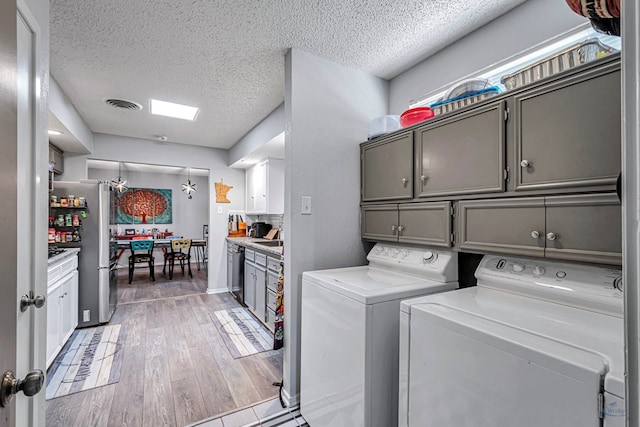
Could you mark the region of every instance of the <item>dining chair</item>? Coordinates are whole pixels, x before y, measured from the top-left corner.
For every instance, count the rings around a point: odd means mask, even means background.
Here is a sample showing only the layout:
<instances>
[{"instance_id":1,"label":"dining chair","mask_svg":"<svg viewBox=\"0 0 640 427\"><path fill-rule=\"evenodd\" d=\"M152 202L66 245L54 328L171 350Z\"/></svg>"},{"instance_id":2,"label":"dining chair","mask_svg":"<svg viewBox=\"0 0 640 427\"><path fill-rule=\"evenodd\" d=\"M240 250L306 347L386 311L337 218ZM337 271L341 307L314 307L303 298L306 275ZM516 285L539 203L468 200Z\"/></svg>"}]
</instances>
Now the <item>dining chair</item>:
<instances>
[{"instance_id":1,"label":"dining chair","mask_svg":"<svg viewBox=\"0 0 640 427\"><path fill-rule=\"evenodd\" d=\"M135 265L139 263L147 263L149 267L151 280L155 282L154 267L154 258L153 254L154 240L130 240L130 246L131 254L129 257L129 284L133 283L132 282ZM135 252L139 250L139 254Z\"/></svg>"},{"instance_id":2,"label":"dining chair","mask_svg":"<svg viewBox=\"0 0 640 427\"><path fill-rule=\"evenodd\" d=\"M191 239L171 239L171 251L165 254L163 269L163 274L166 274L166 266L169 262L169 279L172 280L174 267L176 260L179 261L182 272L184 275L184 266L187 265L188 269L188 273L190 277L193 277L190 265L191 251Z\"/></svg>"}]
</instances>

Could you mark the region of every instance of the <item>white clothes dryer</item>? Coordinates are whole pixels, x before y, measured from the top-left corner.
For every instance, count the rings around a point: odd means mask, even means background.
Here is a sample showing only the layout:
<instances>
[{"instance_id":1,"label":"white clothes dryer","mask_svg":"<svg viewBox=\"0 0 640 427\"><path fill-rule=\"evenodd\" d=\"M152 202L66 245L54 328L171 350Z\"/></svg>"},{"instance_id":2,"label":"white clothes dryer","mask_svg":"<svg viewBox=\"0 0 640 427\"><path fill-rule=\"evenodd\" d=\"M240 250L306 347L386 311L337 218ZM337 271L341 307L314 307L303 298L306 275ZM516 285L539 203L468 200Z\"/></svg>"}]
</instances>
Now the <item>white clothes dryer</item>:
<instances>
[{"instance_id":1,"label":"white clothes dryer","mask_svg":"<svg viewBox=\"0 0 640 427\"><path fill-rule=\"evenodd\" d=\"M402 302L401 311L401 359L398 426L474 427L497 426L540 427L623 427L625 419L623 301L621 270L613 268L496 256L485 256L476 271L479 286Z\"/></svg>"},{"instance_id":2,"label":"white clothes dryer","mask_svg":"<svg viewBox=\"0 0 640 427\"><path fill-rule=\"evenodd\" d=\"M304 272L302 283L301 338L301 414L312 427L392 427L397 421L398 345L400 302L404 299L456 289L458 272L457 254L453 252L377 243L368 255L369 265L349 268Z\"/></svg>"}]
</instances>

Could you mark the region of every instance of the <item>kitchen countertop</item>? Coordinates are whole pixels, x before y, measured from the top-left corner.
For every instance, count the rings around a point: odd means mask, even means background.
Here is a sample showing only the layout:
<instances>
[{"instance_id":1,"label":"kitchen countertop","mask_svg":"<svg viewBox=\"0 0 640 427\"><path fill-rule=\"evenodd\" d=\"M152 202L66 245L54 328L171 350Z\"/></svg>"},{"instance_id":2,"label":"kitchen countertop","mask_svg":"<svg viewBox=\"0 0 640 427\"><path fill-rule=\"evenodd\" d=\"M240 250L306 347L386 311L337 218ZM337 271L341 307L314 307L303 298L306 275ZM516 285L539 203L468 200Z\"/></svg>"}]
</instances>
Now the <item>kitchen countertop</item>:
<instances>
[{"instance_id":1,"label":"kitchen countertop","mask_svg":"<svg viewBox=\"0 0 640 427\"><path fill-rule=\"evenodd\" d=\"M260 245L259 242L267 242L271 240L261 238L243 237L227 237L226 239L228 242L235 243L239 245L260 251L266 253L270 256L275 257L281 259L283 258L282 251L284 246L268 246Z\"/></svg>"},{"instance_id":2,"label":"kitchen countertop","mask_svg":"<svg viewBox=\"0 0 640 427\"><path fill-rule=\"evenodd\" d=\"M60 261L68 257L77 255L81 250L80 248L66 248L65 247L66 251L59 254L52 257L48 258L48 266L50 266L55 263Z\"/></svg>"}]
</instances>

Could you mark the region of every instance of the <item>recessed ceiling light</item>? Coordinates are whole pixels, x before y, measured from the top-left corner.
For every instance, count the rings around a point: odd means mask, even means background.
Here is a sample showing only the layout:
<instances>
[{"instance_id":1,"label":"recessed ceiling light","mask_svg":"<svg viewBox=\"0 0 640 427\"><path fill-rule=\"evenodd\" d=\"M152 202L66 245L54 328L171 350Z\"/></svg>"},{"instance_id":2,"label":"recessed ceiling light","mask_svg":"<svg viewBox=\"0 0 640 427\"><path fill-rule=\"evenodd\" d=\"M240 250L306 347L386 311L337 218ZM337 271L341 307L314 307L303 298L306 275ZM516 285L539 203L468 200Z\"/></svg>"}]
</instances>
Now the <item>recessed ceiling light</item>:
<instances>
[{"instance_id":1,"label":"recessed ceiling light","mask_svg":"<svg viewBox=\"0 0 640 427\"><path fill-rule=\"evenodd\" d=\"M194 121L199 111L199 108L154 99L150 99L150 108L151 114L177 118Z\"/></svg>"},{"instance_id":2,"label":"recessed ceiling light","mask_svg":"<svg viewBox=\"0 0 640 427\"><path fill-rule=\"evenodd\" d=\"M57 136L62 134L63 132L55 130L49 129L48 131L48 135L50 135Z\"/></svg>"}]
</instances>

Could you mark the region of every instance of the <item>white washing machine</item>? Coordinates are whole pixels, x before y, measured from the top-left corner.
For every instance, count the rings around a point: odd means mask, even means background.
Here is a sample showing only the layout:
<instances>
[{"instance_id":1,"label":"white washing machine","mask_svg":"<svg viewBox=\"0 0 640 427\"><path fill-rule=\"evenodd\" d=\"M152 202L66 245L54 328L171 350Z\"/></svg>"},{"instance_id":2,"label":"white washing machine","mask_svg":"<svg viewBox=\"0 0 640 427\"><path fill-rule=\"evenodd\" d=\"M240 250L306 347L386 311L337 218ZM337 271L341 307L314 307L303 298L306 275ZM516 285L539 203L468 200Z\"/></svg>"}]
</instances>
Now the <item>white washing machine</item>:
<instances>
[{"instance_id":1,"label":"white washing machine","mask_svg":"<svg viewBox=\"0 0 640 427\"><path fill-rule=\"evenodd\" d=\"M403 302L401 316L401 362L399 402L399 426L474 427L497 426L540 427L623 427L625 419L623 301L620 269L496 256L485 256L476 271L479 286Z\"/></svg>"},{"instance_id":2,"label":"white washing machine","mask_svg":"<svg viewBox=\"0 0 640 427\"><path fill-rule=\"evenodd\" d=\"M400 300L428 294L456 289L458 271L457 254L452 252L377 243L368 255L369 265L349 268L304 272L302 284L301 339L301 412L307 422L314 427L330 426L335 427L388 427L394 425L397 419L398 353Z\"/></svg>"}]
</instances>

